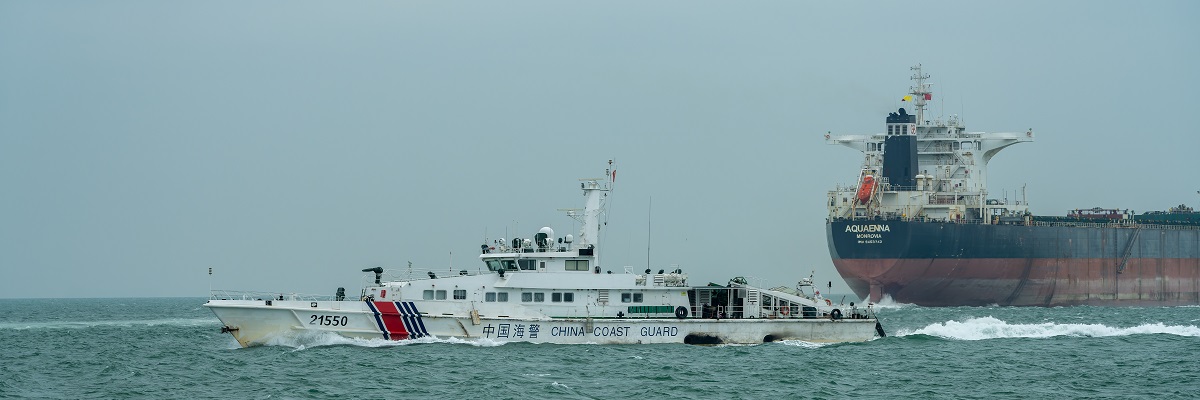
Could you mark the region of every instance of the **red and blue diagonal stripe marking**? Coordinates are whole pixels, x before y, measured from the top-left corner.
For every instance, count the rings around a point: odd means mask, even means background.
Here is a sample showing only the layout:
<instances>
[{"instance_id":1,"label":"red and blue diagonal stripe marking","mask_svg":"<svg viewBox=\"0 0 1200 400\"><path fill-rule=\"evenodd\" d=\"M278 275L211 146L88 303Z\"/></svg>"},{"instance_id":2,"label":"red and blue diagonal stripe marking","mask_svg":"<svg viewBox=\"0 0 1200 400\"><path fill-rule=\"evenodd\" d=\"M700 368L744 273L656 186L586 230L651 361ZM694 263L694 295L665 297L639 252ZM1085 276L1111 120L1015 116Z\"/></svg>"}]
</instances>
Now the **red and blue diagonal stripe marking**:
<instances>
[{"instance_id":1,"label":"red and blue diagonal stripe marking","mask_svg":"<svg viewBox=\"0 0 1200 400\"><path fill-rule=\"evenodd\" d=\"M429 336L419 312L413 302L400 302L368 301L367 304L373 313L378 326L385 339L396 340L412 339Z\"/></svg>"}]
</instances>

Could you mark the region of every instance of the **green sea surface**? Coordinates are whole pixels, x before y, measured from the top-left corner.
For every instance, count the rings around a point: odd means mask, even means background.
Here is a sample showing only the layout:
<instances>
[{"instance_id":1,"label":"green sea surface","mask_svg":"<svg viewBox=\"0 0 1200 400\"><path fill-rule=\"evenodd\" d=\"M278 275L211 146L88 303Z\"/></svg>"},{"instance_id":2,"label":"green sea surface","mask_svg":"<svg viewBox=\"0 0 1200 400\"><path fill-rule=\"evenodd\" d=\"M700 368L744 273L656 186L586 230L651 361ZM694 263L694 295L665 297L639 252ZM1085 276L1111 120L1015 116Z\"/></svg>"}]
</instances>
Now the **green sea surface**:
<instances>
[{"instance_id":1,"label":"green sea surface","mask_svg":"<svg viewBox=\"0 0 1200 400\"><path fill-rule=\"evenodd\" d=\"M927 308L903 305L880 306L878 313L889 336L868 342L821 345L795 341L738 346L646 345L552 345L427 338L412 341L358 340L323 334L280 337L272 345L241 349L230 335L219 333L220 323L203 305L203 298L132 298L128 299L0 299L0 398L215 398L266 399L351 398L394 399L533 399L554 398L611 399L902 398L929 399L1066 398L1197 398L1200 391L1200 307L1118 308L1086 307L1034 308L992 307Z\"/></svg>"}]
</instances>

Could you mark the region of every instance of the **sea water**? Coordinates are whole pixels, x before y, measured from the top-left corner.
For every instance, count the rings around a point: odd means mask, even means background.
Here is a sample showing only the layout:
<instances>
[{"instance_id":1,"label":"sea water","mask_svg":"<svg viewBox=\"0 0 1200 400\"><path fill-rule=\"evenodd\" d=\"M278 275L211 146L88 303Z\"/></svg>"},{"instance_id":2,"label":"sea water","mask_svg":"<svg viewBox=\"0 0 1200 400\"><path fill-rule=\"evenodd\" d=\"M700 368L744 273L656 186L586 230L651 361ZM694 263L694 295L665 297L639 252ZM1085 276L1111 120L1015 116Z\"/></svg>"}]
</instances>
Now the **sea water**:
<instances>
[{"instance_id":1,"label":"sea water","mask_svg":"<svg viewBox=\"0 0 1200 400\"><path fill-rule=\"evenodd\" d=\"M219 333L220 324L199 298L140 298L136 299L0 299L0 398L221 398L254 399L347 398L529 399L558 398L610 399L871 398L982 398L1200 398L1200 307L1124 308L1078 307L1036 308L990 307L929 308L886 304L876 310L889 337L862 343L820 344L792 341L740 346L646 345L556 345L431 338L407 341L349 339L327 334L279 336L268 346L241 349L230 335Z\"/></svg>"}]
</instances>

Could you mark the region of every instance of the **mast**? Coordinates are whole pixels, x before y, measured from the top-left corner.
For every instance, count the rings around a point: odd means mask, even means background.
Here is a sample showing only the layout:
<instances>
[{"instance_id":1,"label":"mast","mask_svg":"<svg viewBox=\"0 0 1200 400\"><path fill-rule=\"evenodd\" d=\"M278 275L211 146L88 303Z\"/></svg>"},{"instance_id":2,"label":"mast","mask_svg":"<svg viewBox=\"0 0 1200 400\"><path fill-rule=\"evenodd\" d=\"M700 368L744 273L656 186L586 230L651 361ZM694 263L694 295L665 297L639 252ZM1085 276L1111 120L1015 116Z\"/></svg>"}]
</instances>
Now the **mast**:
<instances>
[{"instance_id":1,"label":"mast","mask_svg":"<svg viewBox=\"0 0 1200 400\"><path fill-rule=\"evenodd\" d=\"M909 88L917 110L917 124L921 125L925 123L924 114L926 104L932 97L929 84L924 83L925 79L931 77L927 74L923 74L921 70L921 63L909 68L915 72L911 79L916 81L916 85Z\"/></svg>"},{"instance_id":2,"label":"mast","mask_svg":"<svg viewBox=\"0 0 1200 400\"><path fill-rule=\"evenodd\" d=\"M609 168L605 171L606 178L584 178L580 179L585 198L585 204L581 216L578 209L563 209L567 214L581 223L580 237L574 247L579 248L598 247L601 224L600 217L605 211L607 192L611 191L615 180L615 171L612 167L613 161L609 160ZM600 183L605 180L605 184Z\"/></svg>"}]
</instances>

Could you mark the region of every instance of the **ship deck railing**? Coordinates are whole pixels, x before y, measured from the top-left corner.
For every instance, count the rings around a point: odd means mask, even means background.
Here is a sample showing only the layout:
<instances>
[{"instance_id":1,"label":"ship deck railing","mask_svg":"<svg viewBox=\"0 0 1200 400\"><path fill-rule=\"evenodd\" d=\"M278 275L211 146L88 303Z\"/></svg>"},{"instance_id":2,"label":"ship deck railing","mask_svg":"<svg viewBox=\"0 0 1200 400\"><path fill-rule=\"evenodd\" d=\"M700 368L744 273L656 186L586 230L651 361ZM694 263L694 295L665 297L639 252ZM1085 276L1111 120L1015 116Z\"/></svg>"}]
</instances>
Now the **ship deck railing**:
<instances>
[{"instance_id":1,"label":"ship deck railing","mask_svg":"<svg viewBox=\"0 0 1200 400\"><path fill-rule=\"evenodd\" d=\"M382 275L382 282L399 281L410 281L441 278L455 276L470 276L497 273L479 268L474 269L454 268L409 268L405 267L389 269L385 267L385 271ZM374 282L374 275L370 273L364 273L364 279ZM366 284L363 286L374 286L371 284Z\"/></svg>"},{"instance_id":2,"label":"ship deck railing","mask_svg":"<svg viewBox=\"0 0 1200 400\"><path fill-rule=\"evenodd\" d=\"M267 300L290 301L331 301L335 300L335 295L321 295L275 292L234 290L210 290L209 300Z\"/></svg>"},{"instance_id":3,"label":"ship deck railing","mask_svg":"<svg viewBox=\"0 0 1200 400\"><path fill-rule=\"evenodd\" d=\"M1008 225L1021 225L1045 227L1081 227L1135 229L1166 230L1200 230L1200 225L1180 224L1159 224L1141 223L1134 221L1103 222L1065 221L1042 221L1034 220L1027 223L1023 221L1005 221L999 224ZM952 220L942 220L918 217L914 218L884 217L865 216L861 217L853 217L833 218L832 221L877 221L881 222L892 221L949 223L956 224L989 225L997 225L993 220L967 218Z\"/></svg>"},{"instance_id":4,"label":"ship deck railing","mask_svg":"<svg viewBox=\"0 0 1200 400\"><path fill-rule=\"evenodd\" d=\"M1132 222L1109 222L1105 223L1093 222L1043 221L1032 221L1031 226L1081 227L1110 228L1142 229L1159 230L1200 230L1200 226L1192 225L1151 224Z\"/></svg>"},{"instance_id":5,"label":"ship deck railing","mask_svg":"<svg viewBox=\"0 0 1200 400\"><path fill-rule=\"evenodd\" d=\"M813 308L806 313L803 306L797 305L782 305L772 306L764 304L760 306L745 306L701 305L692 307L690 318L699 319L830 319L830 312L837 308L843 319L876 319L874 307L859 307L853 308L847 305L822 306L822 308Z\"/></svg>"}]
</instances>

